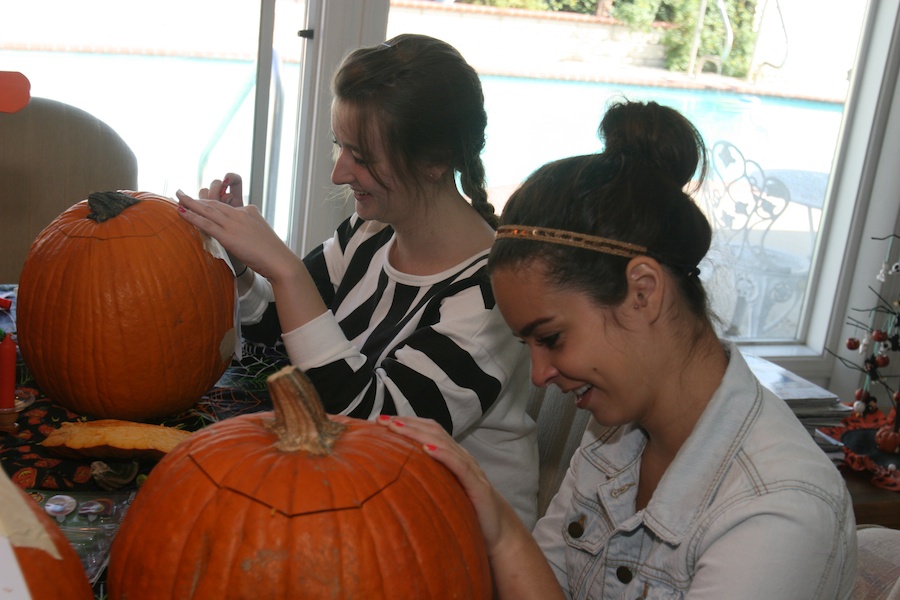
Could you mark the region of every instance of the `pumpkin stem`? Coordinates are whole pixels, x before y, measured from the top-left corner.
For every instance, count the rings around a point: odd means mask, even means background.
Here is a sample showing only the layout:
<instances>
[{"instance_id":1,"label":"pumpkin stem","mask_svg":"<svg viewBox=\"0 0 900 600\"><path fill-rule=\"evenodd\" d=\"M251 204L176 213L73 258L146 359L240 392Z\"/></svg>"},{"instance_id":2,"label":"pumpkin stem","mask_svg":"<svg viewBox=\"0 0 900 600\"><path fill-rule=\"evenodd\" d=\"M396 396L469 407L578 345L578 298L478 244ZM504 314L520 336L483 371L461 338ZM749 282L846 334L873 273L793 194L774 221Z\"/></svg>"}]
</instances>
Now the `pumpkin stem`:
<instances>
[{"instance_id":1,"label":"pumpkin stem","mask_svg":"<svg viewBox=\"0 0 900 600\"><path fill-rule=\"evenodd\" d=\"M280 450L288 452L303 450L314 455L327 455L346 426L329 419L314 386L307 376L297 367L289 365L267 378L267 384L273 403L275 415L274 422L271 426L278 436L275 446Z\"/></svg>"},{"instance_id":2,"label":"pumpkin stem","mask_svg":"<svg viewBox=\"0 0 900 600\"><path fill-rule=\"evenodd\" d=\"M99 224L118 215L126 208L141 201L141 200L120 192L114 191L108 192L94 192L88 195L88 204L91 211L86 218L93 220Z\"/></svg>"}]
</instances>

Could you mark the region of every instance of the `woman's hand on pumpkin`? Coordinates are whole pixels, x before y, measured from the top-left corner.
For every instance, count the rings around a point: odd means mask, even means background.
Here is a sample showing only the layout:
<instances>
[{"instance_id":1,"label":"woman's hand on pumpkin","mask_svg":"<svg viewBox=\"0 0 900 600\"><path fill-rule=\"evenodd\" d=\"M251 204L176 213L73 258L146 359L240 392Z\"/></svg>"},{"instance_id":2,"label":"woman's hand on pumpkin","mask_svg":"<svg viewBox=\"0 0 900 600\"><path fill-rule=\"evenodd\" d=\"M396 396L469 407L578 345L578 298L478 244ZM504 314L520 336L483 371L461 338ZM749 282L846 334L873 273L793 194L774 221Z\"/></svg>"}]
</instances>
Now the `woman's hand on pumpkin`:
<instances>
[{"instance_id":1,"label":"woman's hand on pumpkin","mask_svg":"<svg viewBox=\"0 0 900 600\"><path fill-rule=\"evenodd\" d=\"M396 417L381 415L375 420L400 434L422 444L425 451L447 467L459 480L475 508L490 561L497 597L501 599L512 598L519 600L537 599L544 600L560 599L564 596L555 576L536 541L510 505L490 483L475 459L449 436L435 421L413 417Z\"/></svg>"},{"instance_id":2,"label":"woman's hand on pumpkin","mask_svg":"<svg viewBox=\"0 0 900 600\"><path fill-rule=\"evenodd\" d=\"M492 485L475 459L463 448L447 434L446 430L433 420L414 417L394 417L387 415L380 415L376 421L403 436L420 443L427 453L446 466L458 479L474 506L489 553L500 541L503 531L503 518L510 515L518 521L514 511Z\"/></svg>"},{"instance_id":3,"label":"woman's hand on pumpkin","mask_svg":"<svg viewBox=\"0 0 900 600\"><path fill-rule=\"evenodd\" d=\"M241 263L271 280L289 276L288 272L298 268L295 264L299 259L281 239L254 206L234 206L216 199L194 199L179 190L175 193L179 201L179 207L182 217L202 231L219 241L226 250L234 263ZM210 187L206 195L214 190Z\"/></svg>"},{"instance_id":4,"label":"woman's hand on pumpkin","mask_svg":"<svg viewBox=\"0 0 900 600\"><path fill-rule=\"evenodd\" d=\"M202 200L216 200L235 207L243 207L242 179L239 174L228 172L222 180L214 179L207 188L201 188L198 192L198 198ZM247 266L229 251L228 256L235 274L240 276L247 272ZM244 293L253 281L240 282L240 292Z\"/></svg>"}]
</instances>

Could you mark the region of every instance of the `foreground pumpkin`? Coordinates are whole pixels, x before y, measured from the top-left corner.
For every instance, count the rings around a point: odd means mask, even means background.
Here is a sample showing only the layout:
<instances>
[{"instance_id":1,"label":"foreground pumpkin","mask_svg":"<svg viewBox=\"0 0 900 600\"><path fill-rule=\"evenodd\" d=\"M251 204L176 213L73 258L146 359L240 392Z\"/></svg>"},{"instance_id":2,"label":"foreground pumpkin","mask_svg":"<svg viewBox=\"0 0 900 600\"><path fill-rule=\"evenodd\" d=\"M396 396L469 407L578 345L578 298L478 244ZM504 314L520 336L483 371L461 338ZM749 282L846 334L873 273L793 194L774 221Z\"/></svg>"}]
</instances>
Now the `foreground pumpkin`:
<instances>
[{"instance_id":1,"label":"foreground pumpkin","mask_svg":"<svg viewBox=\"0 0 900 600\"><path fill-rule=\"evenodd\" d=\"M234 281L228 264L204 248L210 241L179 216L175 202L146 192L109 192L94 194L61 214L36 239L23 266L17 296L18 341L25 361L43 391L57 403L77 413L103 418L143 421L175 414L192 406L222 375L234 350Z\"/></svg>"},{"instance_id":2,"label":"foreground pumpkin","mask_svg":"<svg viewBox=\"0 0 900 600\"><path fill-rule=\"evenodd\" d=\"M112 547L107 581L111 599L260 598L432 598L487 599L492 595L489 567L474 509L455 477L414 443L372 422L326 415L310 381L295 367L286 367L268 380L275 411L232 417L193 434L155 466L126 515Z\"/></svg>"},{"instance_id":3,"label":"foreground pumpkin","mask_svg":"<svg viewBox=\"0 0 900 600\"><path fill-rule=\"evenodd\" d=\"M0 470L0 538L5 538L12 547L17 564L7 565L2 568L6 575L0 583L3 598L12 593L14 579L12 573L19 571L31 597L35 600L65 599L78 600L92 600L94 595L80 559L61 530L33 499L11 481L4 471Z\"/></svg>"}]
</instances>

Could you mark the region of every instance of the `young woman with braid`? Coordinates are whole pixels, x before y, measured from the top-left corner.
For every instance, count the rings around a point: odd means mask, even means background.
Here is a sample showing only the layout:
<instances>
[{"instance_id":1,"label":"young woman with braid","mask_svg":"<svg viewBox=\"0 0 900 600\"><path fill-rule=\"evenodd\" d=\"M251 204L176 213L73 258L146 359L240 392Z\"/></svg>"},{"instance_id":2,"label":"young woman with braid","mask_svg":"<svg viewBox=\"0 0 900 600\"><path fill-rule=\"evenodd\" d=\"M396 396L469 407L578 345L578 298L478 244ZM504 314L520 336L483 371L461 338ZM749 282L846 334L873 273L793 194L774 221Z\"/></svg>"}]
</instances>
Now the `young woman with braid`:
<instances>
[{"instance_id":1,"label":"young woman with braid","mask_svg":"<svg viewBox=\"0 0 900 600\"><path fill-rule=\"evenodd\" d=\"M333 80L332 126L335 143L334 184L349 186L355 199L355 213L324 243L301 261L278 237L253 206L242 207L241 179L233 174L213 183L196 200L178 192L184 218L222 243L232 257L239 285L243 332L246 338L272 343L281 336L292 363L305 370L321 394L327 411L370 420L379 415L415 415L435 420L478 460L485 472L526 523L536 520L537 458L535 423L525 412L529 389L527 350L510 333L498 311L485 269L498 218L487 199L481 154L485 143L486 116L479 76L451 45L423 35L400 35L381 45L354 51L343 62Z\"/></svg>"},{"instance_id":2,"label":"young woman with braid","mask_svg":"<svg viewBox=\"0 0 900 600\"><path fill-rule=\"evenodd\" d=\"M533 382L574 392L578 408L590 411L593 418L558 493L533 532L523 526L471 457L429 420L384 416L378 421L423 444L426 450L454 471L467 490L479 516L499 598L660 599L844 599L852 595L856 561L855 520L849 495L841 476L782 400L760 386L734 344L716 338L698 268L712 241L709 223L684 189L698 172L705 172L705 149L699 133L681 114L656 104L623 102L610 107L599 129L606 144L603 153L564 159L539 168L509 199L489 261L492 284L501 311L512 330L531 350Z\"/></svg>"}]
</instances>

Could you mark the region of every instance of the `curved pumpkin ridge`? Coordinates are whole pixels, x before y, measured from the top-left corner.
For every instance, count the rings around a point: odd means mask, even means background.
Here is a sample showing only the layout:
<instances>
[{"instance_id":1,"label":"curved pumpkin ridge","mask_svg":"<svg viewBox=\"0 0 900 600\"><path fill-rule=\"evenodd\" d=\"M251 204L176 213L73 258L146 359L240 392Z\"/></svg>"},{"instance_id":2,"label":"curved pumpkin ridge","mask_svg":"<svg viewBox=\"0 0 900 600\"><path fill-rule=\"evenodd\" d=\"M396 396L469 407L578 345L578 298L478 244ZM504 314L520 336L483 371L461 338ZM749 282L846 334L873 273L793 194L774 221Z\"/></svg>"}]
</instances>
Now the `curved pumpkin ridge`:
<instances>
[{"instance_id":1,"label":"curved pumpkin ridge","mask_svg":"<svg viewBox=\"0 0 900 600\"><path fill-rule=\"evenodd\" d=\"M204 510L195 516L187 537L190 542L184 546L181 555L187 559L180 560L173 581L176 582L173 597L185 597L190 582L191 597L208 598L241 597L234 594L235 582L223 566L230 565L233 570L235 562L240 562L240 547L247 542L246 536L254 531L255 527L247 525L255 516L239 504L230 509L228 499L224 498L220 490L215 490L204 505ZM228 519L227 527L238 535L219 536L218 531L224 525L221 521L226 515ZM216 571L215 576L208 573L210 567Z\"/></svg>"},{"instance_id":2,"label":"curved pumpkin ridge","mask_svg":"<svg viewBox=\"0 0 900 600\"><path fill-rule=\"evenodd\" d=\"M197 526L196 514L202 514L215 496L216 490L205 478L201 477L192 461L176 460L185 442L159 461L151 475L156 475L156 470L168 463L159 476L150 476L135 498L113 543L110 559L108 582L112 599L121 597L121 591L126 581L133 591L143 591L137 594L137 598L165 598L192 597L188 595L176 595L174 586L181 578L171 577L157 565L157 560L165 557L145 553L143 546L148 536L165 542L166 554L173 556L185 556L187 546L198 541L194 535L184 536L185 525ZM132 515L145 512L152 515L150 522L136 522ZM172 582L173 586L160 591L160 585L166 581ZM142 506L153 496L149 509ZM180 541L181 546L174 545Z\"/></svg>"},{"instance_id":3,"label":"curved pumpkin ridge","mask_svg":"<svg viewBox=\"0 0 900 600\"><path fill-rule=\"evenodd\" d=\"M441 562L465 567L466 571L457 573L453 578L467 582L490 582L491 578L490 566L482 542L483 538L474 508L461 486L457 485L455 477L447 470L451 478L433 477L434 468L447 469L441 465L434 465L432 457L428 456L422 451L420 460L410 461L406 470L419 481L424 481L430 498L440 498L447 524L450 528L450 534L438 544L430 545L429 549L441 548ZM483 590L471 590L471 597L490 597L492 592L489 585Z\"/></svg>"},{"instance_id":4,"label":"curved pumpkin ridge","mask_svg":"<svg viewBox=\"0 0 900 600\"><path fill-rule=\"evenodd\" d=\"M183 383L203 381L202 373L208 372L217 366L206 361L218 358L218 352L211 352L210 341L206 336L194 335L191 329L196 324L185 322L176 303L167 303L151 311L140 311L141 315L150 317L151 321L144 323L129 323L135 330L125 331L123 326L122 337L128 340L134 364L142 364L154 360L160 361L162 367L146 373L136 370L131 376L137 375L146 381L147 389L158 389L163 394L181 389L183 395L198 399L214 381L185 388ZM170 236L156 240L160 250L147 258L153 260L160 256L177 256L203 264L207 257L198 240L191 244L193 231L186 229L187 235ZM136 288L143 288L149 296L155 298L164 298L175 295L181 297L182 293L172 289L172 282L158 277L158 272L165 272L170 265L161 264L156 268L134 274ZM186 297L200 297L202 284L212 287L205 270L203 280L194 276L175 281L175 285L187 287ZM182 350L179 355L163 352L161 356L147 356L140 346L133 343L142 336L138 331L154 340L149 347L165 349L178 347ZM141 240L130 238L122 242L133 247ZM130 301L141 301L136 290L128 296ZM221 315L210 314L210 318L221 323ZM119 398L124 394L124 390L116 393Z\"/></svg>"},{"instance_id":5,"label":"curved pumpkin ridge","mask_svg":"<svg viewBox=\"0 0 900 600\"><path fill-rule=\"evenodd\" d=\"M461 538L469 542L468 552L457 552L461 540L456 536L463 533L454 523L460 518L455 513L460 510L464 515L469 501L466 496L460 497L459 491L434 485L436 479L428 472L412 475L417 469L416 464L425 459L434 460L424 454L417 460L411 461L405 476L383 493L385 505L403 506L403 512L396 511L396 517L404 532L428 527L429 536L404 536L410 545L407 554L421 566L420 572L428 572L428 565L444 565L440 582L426 576L417 582L421 589L409 590L409 597L435 598L440 597L453 597L445 587L447 581L453 582L459 598L469 598L480 597L471 588L459 590L460 586L468 584L469 571L452 570L461 563L478 562L478 544L482 538L480 531L475 531L476 537ZM428 478L424 486L420 484L422 476ZM434 467L429 464L432 474Z\"/></svg>"},{"instance_id":6,"label":"curved pumpkin ridge","mask_svg":"<svg viewBox=\"0 0 900 600\"><path fill-rule=\"evenodd\" d=\"M72 314L73 307L67 303L54 302L52 318L28 321L18 318L18 330L20 346L24 352L30 344L39 354L37 361L28 361L32 371L41 373L37 380L44 392L51 392L63 384L66 377L78 376L71 362L75 357L68 355L63 356L60 370L37 369L49 360L47 345L41 343L29 344L31 340L57 339L62 336L68 336L71 329L81 322L77 315ZM61 248L59 240L49 240L38 238L53 253L55 260L51 263L53 271L42 279L44 283L54 282L55 288L48 285L41 286L29 294L30 280L20 280L17 302L24 299L30 304L17 307L18 316L28 312L34 302L44 298L55 298L61 289L67 288L79 279L70 263L78 258ZM38 326L38 331L31 332L24 324L29 323ZM54 330L53 325L63 330Z\"/></svg>"}]
</instances>

